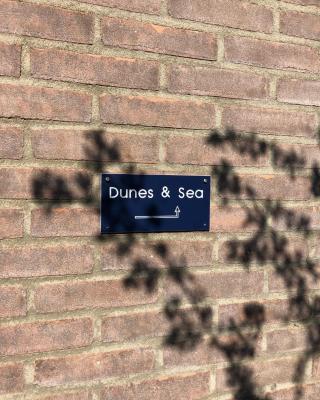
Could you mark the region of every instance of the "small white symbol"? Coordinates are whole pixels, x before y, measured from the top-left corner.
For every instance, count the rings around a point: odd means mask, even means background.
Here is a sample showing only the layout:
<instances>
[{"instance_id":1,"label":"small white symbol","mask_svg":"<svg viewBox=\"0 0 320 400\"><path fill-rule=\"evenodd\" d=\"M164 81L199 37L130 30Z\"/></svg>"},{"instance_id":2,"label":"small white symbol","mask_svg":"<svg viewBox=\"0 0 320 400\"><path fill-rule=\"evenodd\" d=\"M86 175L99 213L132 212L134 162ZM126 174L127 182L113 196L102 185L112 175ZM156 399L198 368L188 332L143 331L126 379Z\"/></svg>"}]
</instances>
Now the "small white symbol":
<instances>
[{"instance_id":1,"label":"small white symbol","mask_svg":"<svg viewBox=\"0 0 320 400\"><path fill-rule=\"evenodd\" d=\"M138 219L178 219L180 216L180 210L178 206L175 209L175 214L173 215L160 215L142 216L136 216L133 218Z\"/></svg>"}]
</instances>

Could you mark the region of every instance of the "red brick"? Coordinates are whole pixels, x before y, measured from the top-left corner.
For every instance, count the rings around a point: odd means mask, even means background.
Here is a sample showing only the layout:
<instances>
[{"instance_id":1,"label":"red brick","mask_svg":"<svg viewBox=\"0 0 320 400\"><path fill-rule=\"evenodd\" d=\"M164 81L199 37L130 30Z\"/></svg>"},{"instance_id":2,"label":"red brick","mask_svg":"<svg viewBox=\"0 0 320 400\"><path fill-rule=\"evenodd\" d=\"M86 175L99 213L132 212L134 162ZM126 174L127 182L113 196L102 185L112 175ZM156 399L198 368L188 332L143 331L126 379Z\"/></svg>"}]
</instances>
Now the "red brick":
<instances>
[{"instance_id":1,"label":"red brick","mask_svg":"<svg viewBox=\"0 0 320 400\"><path fill-rule=\"evenodd\" d=\"M122 279L115 280L95 281L86 281L68 282L52 284L40 284L35 290L35 294L34 299L35 307L38 312L51 312L82 309L88 308L91 309L105 307L103 308L120 307L141 304L146 304L155 302L158 297L157 291L150 293L146 293L142 290L138 290L135 288L126 288Z\"/></svg>"},{"instance_id":2,"label":"red brick","mask_svg":"<svg viewBox=\"0 0 320 400\"><path fill-rule=\"evenodd\" d=\"M22 392L25 387L25 382L24 377L23 364L21 363L17 363L13 364L4 364L0 365L0 393L4 394L7 393Z\"/></svg>"},{"instance_id":3,"label":"red brick","mask_svg":"<svg viewBox=\"0 0 320 400\"><path fill-rule=\"evenodd\" d=\"M197 129L209 129L214 127L215 113L215 108L213 104L196 101L190 101L156 97L128 96L108 95L106 94L100 97L101 115L102 120L107 123L137 125Z\"/></svg>"},{"instance_id":4,"label":"red brick","mask_svg":"<svg viewBox=\"0 0 320 400\"><path fill-rule=\"evenodd\" d=\"M233 232L254 231L256 228L256 226L252 224L247 226L246 224L247 216L246 210L242 208L228 207L229 208L219 207L213 207L211 210L210 227L210 231L215 232Z\"/></svg>"},{"instance_id":5,"label":"red brick","mask_svg":"<svg viewBox=\"0 0 320 400\"><path fill-rule=\"evenodd\" d=\"M284 0L285 2L299 4L307 6L320 6L318 0Z\"/></svg>"},{"instance_id":6,"label":"red brick","mask_svg":"<svg viewBox=\"0 0 320 400\"><path fill-rule=\"evenodd\" d=\"M196 137L177 134L178 135L172 135L167 139L165 148L166 156L166 161L170 163L204 165L221 165L222 161L225 160L229 161L233 166L268 166L268 157L264 155L261 155L255 159L248 154L233 150L229 147L224 145L214 146L208 142L209 136Z\"/></svg>"},{"instance_id":7,"label":"red brick","mask_svg":"<svg viewBox=\"0 0 320 400\"><path fill-rule=\"evenodd\" d=\"M0 129L0 158L7 159L18 159L22 158L23 154L23 148L24 142L23 133L21 129L13 127L4 127Z\"/></svg>"},{"instance_id":8,"label":"red brick","mask_svg":"<svg viewBox=\"0 0 320 400\"><path fill-rule=\"evenodd\" d=\"M18 286L0 286L0 318L6 317L10 317L26 315L26 291L22 287Z\"/></svg>"},{"instance_id":9,"label":"red brick","mask_svg":"<svg viewBox=\"0 0 320 400\"><path fill-rule=\"evenodd\" d=\"M212 60L217 58L217 45L215 37L210 33L196 31L184 29L179 29L141 22L131 19L104 18L102 22L102 40L105 45L115 47L120 47L137 50L187 57Z\"/></svg>"},{"instance_id":10,"label":"red brick","mask_svg":"<svg viewBox=\"0 0 320 400\"><path fill-rule=\"evenodd\" d=\"M63 41L81 43L93 43L93 16L64 9L29 3L24 3L17 1L1 0L0 31L19 35L23 35Z\"/></svg>"},{"instance_id":11,"label":"red brick","mask_svg":"<svg viewBox=\"0 0 320 400\"><path fill-rule=\"evenodd\" d=\"M208 297L214 299L234 297L245 297L260 294L263 292L263 271L236 271L234 272L219 272L202 274L197 275L198 282L204 287Z\"/></svg>"},{"instance_id":12,"label":"red brick","mask_svg":"<svg viewBox=\"0 0 320 400\"><path fill-rule=\"evenodd\" d=\"M122 350L104 353L105 352L67 356L62 358L50 359L44 359L36 361L35 372L35 382L42 386L53 386L75 382L79 382L97 380L114 376L121 376L146 371L150 371L154 368L155 362L155 356L153 351L148 349L135 349L133 350Z\"/></svg>"},{"instance_id":13,"label":"red brick","mask_svg":"<svg viewBox=\"0 0 320 400\"><path fill-rule=\"evenodd\" d=\"M224 127L232 127L237 131L256 132L269 134L273 133L281 135L315 137L317 129L317 120L315 114L311 113L307 113L300 111L288 111L279 109L259 108L249 108L243 107L232 106L224 108L222 122Z\"/></svg>"},{"instance_id":14,"label":"red brick","mask_svg":"<svg viewBox=\"0 0 320 400\"><path fill-rule=\"evenodd\" d=\"M134 59L112 57L90 54L84 54L68 51L53 49L31 49L31 75L38 78L58 80L93 84L124 87L129 88L154 89L158 89L159 85L159 62Z\"/></svg>"},{"instance_id":15,"label":"red brick","mask_svg":"<svg viewBox=\"0 0 320 400\"><path fill-rule=\"evenodd\" d=\"M136 12L151 14L160 14L161 8L161 0L148 0L148 3L144 0L132 0L129 2L126 0L79 0L86 3L99 5L101 6L112 7L125 10Z\"/></svg>"},{"instance_id":16,"label":"red brick","mask_svg":"<svg viewBox=\"0 0 320 400\"><path fill-rule=\"evenodd\" d=\"M295 369L296 364L294 359L277 359L275 360L270 360L259 362L252 363L248 364L249 369L254 371L253 378L257 385L261 386L291 382L292 377ZM218 391L224 390L223 391L229 390L228 375L225 369L217 369L216 386Z\"/></svg>"},{"instance_id":17,"label":"red brick","mask_svg":"<svg viewBox=\"0 0 320 400\"><path fill-rule=\"evenodd\" d=\"M319 40L320 38L320 31L319 27L320 23L320 16L305 13L285 11L280 14L280 32L291 36L295 36L302 37L310 39Z\"/></svg>"},{"instance_id":18,"label":"red brick","mask_svg":"<svg viewBox=\"0 0 320 400\"><path fill-rule=\"evenodd\" d=\"M266 351L269 353L275 353L294 350L300 350L307 346L307 342L306 331L303 329L285 329L283 330L277 330L270 332L266 333L266 339L267 347Z\"/></svg>"},{"instance_id":19,"label":"red brick","mask_svg":"<svg viewBox=\"0 0 320 400\"><path fill-rule=\"evenodd\" d=\"M179 375L171 377L162 377L148 381L118 386L107 387L102 391L101 400L148 400L152 399L157 400L195 400L200 399L209 394L209 386L210 376L208 372L200 372L187 375Z\"/></svg>"},{"instance_id":20,"label":"red brick","mask_svg":"<svg viewBox=\"0 0 320 400\"><path fill-rule=\"evenodd\" d=\"M295 104L311 105L320 106L320 93L319 95L320 87L320 82L316 81L311 81L292 79L282 79L278 82L277 93L277 99L280 101Z\"/></svg>"},{"instance_id":21,"label":"red brick","mask_svg":"<svg viewBox=\"0 0 320 400\"><path fill-rule=\"evenodd\" d=\"M100 234L100 219L98 211L93 209L77 208L56 208L49 213L44 209L33 209L31 216L31 232L33 236L41 237L60 236L94 236Z\"/></svg>"},{"instance_id":22,"label":"red brick","mask_svg":"<svg viewBox=\"0 0 320 400\"><path fill-rule=\"evenodd\" d=\"M168 92L199 95L216 96L230 98L253 99L266 99L268 94L268 80L263 76L251 73L229 70L214 69L209 67L199 67L183 65L171 65L168 70Z\"/></svg>"},{"instance_id":23,"label":"red brick","mask_svg":"<svg viewBox=\"0 0 320 400\"><path fill-rule=\"evenodd\" d=\"M302 209L298 209L297 211L299 214L300 215L309 219L309 229L312 230L320 230L320 211L318 207L314 206L315 207L307 207Z\"/></svg>"},{"instance_id":24,"label":"red brick","mask_svg":"<svg viewBox=\"0 0 320 400\"><path fill-rule=\"evenodd\" d=\"M225 39L225 57L226 61L236 63L247 64L266 68L283 69L292 69L308 71L318 73L320 72L320 54L318 49L300 45L285 43L259 40L241 37L229 37Z\"/></svg>"},{"instance_id":25,"label":"red brick","mask_svg":"<svg viewBox=\"0 0 320 400\"><path fill-rule=\"evenodd\" d=\"M18 237L22 237L24 233L24 213L22 209L11 209L0 209L0 239L14 238Z\"/></svg>"},{"instance_id":26,"label":"red brick","mask_svg":"<svg viewBox=\"0 0 320 400\"><path fill-rule=\"evenodd\" d=\"M239 175L241 184L242 187L249 186L255 193L253 197L256 199L289 200L309 200L312 196L310 189L310 178L301 176L293 178L292 179L286 175L248 175ZM227 195L228 198L251 198L246 193L238 195L234 194Z\"/></svg>"},{"instance_id":27,"label":"red brick","mask_svg":"<svg viewBox=\"0 0 320 400\"><path fill-rule=\"evenodd\" d=\"M169 0L168 6L170 15L174 17L204 22L210 24L214 24L247 30L271 33L273 24L273 18L271 10L261 6L255 5L246 1L240 2L236 0L224 0Z\"/></svg>"},{"instance_id":28,"label":"red brick","mask_svg":"<svg viewBox=\"0 0 320 400\"><path fill-rule=\"evenodd\" d=\"M246 306L252 304L252 302L247 302L245 303L237 303L222 305L219 306L218 310L219 324L225 325L229 323L233 320L236 324L240 324L244 322L246 318L245 313ZM267 300L259 301L259 304L261 304L264 310L266 323L273 323L282 321L287 318L287 312L288 304L287 300L280 299L278 300ZM254 304L257 302L253 302Z\"/></svg>"},{"instance_id":29,"label":"red brick","mask_svg":"<svg viewBox=\"0 0 320 400\"><path fill-rule=\"evenodd\" d=\"M86 245L78 246L67 246L63 245L50 247L38 245L38 246L1 249L0 258L0 277L3 278L49 276L65 275L84 274L92 272L94 262L93 251L92 247Z\"/></svg>"},{"instance_id":30,"label":"red brick","mask_svg":"<svg viewBox=\"0 0 320 400\"><path fill-rule=\"evenodd\" d=\"M298 144L279 143L277 144L279 149L286 153L287 156L292 154L292 157L297 156L301 158L303 162L302 168L313 168L314 164L318 162L320 153L318 145Z\"/></svg>"},{"instance_id":31,"label":"red brick","mask_svg":"<svg viewBox=\"0 0 320 400\"><path fill-rule=\"evenodd\" d=\"M9 355L24 354L64 349L68 349L86 346L92 343L93 335L93 324L91 319L87 318L81 319L69 319L53 321L44 321L29 323L24 323L8 326L3 325L0 329L0 355Z\"/></svg>"},{"instance_id":32,"label":"red brick","mask_svg":"<svg viewBox=\"0 0 320 400\"><path fill-rule=\"evenodd\" d=\"M112 162L131 162L154 163L159 162L159 138L155 135L148 135L135 133L131 134L111 132L105 132L97 134L97 131L66 129L43 129L33 131L32 136L32 145L35 158L70 160L83 160Z\"/></svg>"},{"instance_id":33,"label":"red brick","mask_svg":"<svg viewBox=\"0 0 320 400\"><path fill-rule=\"evenodd\" d=\"M179 349L173 347L171 348L169 347L164 349L164 364L166 368L173 367L184 366L186 367L207 365L220 363L225 361L222 353L216 348L206 341L204 342L198 343L194 349L189 349L182 351Z\"/></svg>"},{"instance_id":34,"label":"red brick","mask_svg":"<svg viewBox=\"0 0 320 400\"><path fill-rule=\"evenodd\" d=\"M241 261L238 259L234 259L236 260L230 258L230 249L232 253L232 246L230 245L230 241L231 240L227 239L221 242L218 249L218 259L221 264L236 262L235 263L241 264ZM305 255L308 254L308 246L306 241L304 238L296 237L294 239L288 238L288 242L286 246L286 251L294 254L298 252ZM262 238L261 243L263 243L266 247L267 245L269 249L273 249L275 245L272 239L266 235ZM253 259L252 263L260 264L257 260ZM239 244L241 240L246 240L243 238L239 240ZM267 251L267 247L264 250ZM270 258L270 256L266 258ZM258 226L255 227L258 228Z\"/></svg>"},{"instance_id":35,"label":"red brick","mask_svg":"<svg viewBox=\"0 0 320 400\"><path fill-rule=\"evenodd\" d=\"M33 198L50 199L55 200L65 198L84 198L90 194L91 186L91 178L86 170L66 169L57 169L19 168L5 168L0 168L0 198L27 199ZM88 182L88 186L83 187L78 178L84 179ZM40 187L43 180L48 182L44 182L43 191ZM41 193L37 193L38 184ZM67 193L63 193L64 188L67 188ZM50 177L53 180L50 182Z\"/></svg>"},{"instance_id":36,"label":"red brick","mask_svg":"<svg viewBox=\"0 0 320 400\"><path fill-rule=\"evenodd\" d=\"M115 243L105 244L102 248L102 270L115 270L132 268L134 262L139 259L150 262L151 265L158 268L168 267L168 264L173 261L176 264L188 267L200 267L209 266L213 263L212 254L212 241L189 241L177 241L174 240L170 241L146 242L138 242L128 250L127 255L126 252L119 253L121 247Z\"/></svg>"},{"instance_id":37,"label":"red brick","mask_svg":"<svg viewBox=\"0 0 320 400\"><path fill-rule=\"evenodd\" d=\"M80 392L71 392L51 395L37 398L37 400L93 400L92 393L88 391L82 391Z\"/></svg>"},{"instance_id":38,"label":"red brick","mask_svg":"<svg viewBox=\"0 0 320 400\"><path fill-rule=\"evenodd\" d=\"M308 230L312 231L316 231L320 229L320 209L316 206L304 206L306 207L287 208L288 211L293 211L294 219L297 225L297 223L302 220L303 224L300 230L301 230L306 226ZM297 230L294 224L288 225L287 221L282 220L284 219L278 219L280 220L275 220L273 225L277 230L282 231L289 231L289 232Z\"/></svg>"},{"instance_id":39,"label":"red brick","mask_svg":"<svg viewBox=\"0 0 320 400\"><path fill-rule=\"evenodd\" d=\"M2 84L0 87L0 116L9 118L18 117L28 119L75 121L89 122L91 119L91 96L87 94L66 90L62 90L50 88L44 88L28 86Z\"/></svg>"},{"instance_id":40,"label":"red brick","mask_svg":"<svg viewBox=\"0 0 320 400\"><path fill-rule=\"evenodd\" d=\"M21 50L21 46L14 44L10 44L0 43L0 75L19 77L20 75L20 64Z\"/></svg>"},{"instance_id":41,"label":"red brick","mask_svg":"<svg viewBox=\"0 0 320 400\"><path fill-rule=\"evenodd\" d=\"M297 398L296 393L296 386L291 388L274 391L273 391L267 394L272 397L272 399L277 400L294 400ZM319 396L320 386L319 384L310 384L308 385L302 385L303 395L302 399L303 398L309 400L318 400Z\"/></svg>"},{"instance_id":42,"label":"red brick","mask_svg":"<svg viewBox=\"0 0 320 400\"><path fill-rule=\"evenodd\" d=\"M169 331L169 325L165 317L163 312L152 311L148 312L139 312L115 316L108 316L102 319L101 335L104 342L114 342L131 341L140 338L163 336Z\"/></svg>"},{"instance_id":43,"label":"red brick","mask_svg":"<svg viewBox=\"0 0 320 400\"><path fill-rule=\"evenodd\" d=\"M314 358L312 368L312 377L317 378L320 376L320 360L318 356Z\"/></svg>"},{"instance_id":44,"label":"red brick","mask_svg":"<svg viewBox=\"0 0 320 400\"><path fill-rule=\"evenodd\" d=\"M270 271L269 274L268 278L269 282L269 291L272 292L286 292L290 289L288 289L286 284L287 278L284 279L281 275L274 271ZM306 286L306 290L316 290L320 289L320 283L319 279L314 279L314 277L310 274L312 273L305 272L301 272L299 276L303 277ZM314 268L318 274L320 271L320 265L316 265ZM294 286L293 285L292 290L294 290Z\"/></svg>"},{"instance_id":45,"label":"red brick","mask_svg":"<svg viewBox=\"0 0 320 400\"><path fill-rule=\"evenodd\" d=\"M259 294L260 295L263 291L264 282L263 271L251 271L250 272L244 271L221 272L193 274L192 288L195 290L202 290L204 294L204 297L211 299L242 298ZM170 296L181 295L181 285L171 282L169 277L168 280L168 284L166 287L167 292Z\"/></svg>"}]
</instances>

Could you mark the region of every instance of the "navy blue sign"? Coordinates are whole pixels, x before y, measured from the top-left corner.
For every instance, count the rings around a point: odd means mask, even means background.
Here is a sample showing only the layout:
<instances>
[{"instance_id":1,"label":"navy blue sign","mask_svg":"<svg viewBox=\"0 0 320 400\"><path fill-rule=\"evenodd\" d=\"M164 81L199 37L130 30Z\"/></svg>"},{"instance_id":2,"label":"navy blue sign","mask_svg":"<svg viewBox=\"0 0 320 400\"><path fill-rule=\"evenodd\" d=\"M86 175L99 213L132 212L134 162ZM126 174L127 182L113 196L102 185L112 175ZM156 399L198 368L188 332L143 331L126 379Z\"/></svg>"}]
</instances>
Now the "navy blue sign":
<instances>
[{"instance_id":1,"label":"navy blue sign","mask_svg":"<svg viewBox=\"0 0 320 400\"><path fill-rule=\"evenodd\" d=\"M199 231L208 231L210 215L210 176L150 175L108 174L101 174L101 233L151 232Z\"/></svg>"}]
</instances>

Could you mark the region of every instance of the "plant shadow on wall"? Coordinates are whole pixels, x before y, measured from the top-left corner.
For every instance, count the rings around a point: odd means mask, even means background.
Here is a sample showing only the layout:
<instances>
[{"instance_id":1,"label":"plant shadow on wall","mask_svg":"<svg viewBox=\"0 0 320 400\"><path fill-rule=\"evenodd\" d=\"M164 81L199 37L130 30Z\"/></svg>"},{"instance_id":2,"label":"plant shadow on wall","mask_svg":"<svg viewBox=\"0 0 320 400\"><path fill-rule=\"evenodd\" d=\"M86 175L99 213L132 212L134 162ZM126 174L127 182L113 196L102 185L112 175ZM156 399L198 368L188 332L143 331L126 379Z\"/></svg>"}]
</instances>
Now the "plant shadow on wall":
<instances>
[{"instance_id":1,"label":"plant shadow on wall","mask_svg":"<svg viewBox=\"0 0 320 400\"><path fill-rule=\"evenodd\" d=\"M191 271L185 256L177 256L166 242L148 243L149 251L142 253L150 256L141 256L136 249L140 242L134 234L112 235L99 235L95 238L100 241L111 240L115 242L118 257L130 258L131 269L124 281L124 286L131 290L145 290L150 293L156 290L161 280L166 280L168 287L175 286L179 292L169 295L163 310L169 324L169 330L163 345L175 348L181 352L191 351L204 344L221 353L226 363L227 386L232 390L234 400L267 400L271 398L269 394L263 394L255 377L252 361L260 351L262 329L266 321L266 306L257 302L246 302L238 316L222 323L214 323L212 307L207 304L208 295L205 283ZM307 365L312 358L320 352L320 297L312 293L319 278L315 262L310 259L305 249L297 248L295 239L290 239L290 230L300 235L304 243L310 234L310 218L296 208L289 208L277 200L261 195L258 188L243 175L238 174L228 159L222 156L220 162L211 169L216 186L216 192L221 201L220 209L230 210L236 204L244 214L242 230L245 234L239 235L225 244L225 262L240 264L248 270L262 267L271 268L282 281L288 292L288 307L281 320L285 323L296 321L305 327L305 348L296 366L292 379L295 384L295 399L304 398L303 385ZM46 170L39 173L33 178L33 196L49 214L57 207L75 202L95 209L99 214L100 197L93 189L95 176L106 171L109 163L122 163L120 147L116 141L108 139L108 134L101 130L89 132L83 151L84 168L69 179ZM289 180L294 181L306 166L306 159L293 149L287 150L254 134L248 135L228 130L224 132L214 131L209 135L206 145L219 149L219 153L230 151L258 163L263 157L271 157L274 168L285 173ZM310 194L315 197L320 196L320 169L314 164L309 178ZM124 173L144 173L132 166L120 170ZM124 208L121 213L127 214Z\"/></svg>"}]
</instances>

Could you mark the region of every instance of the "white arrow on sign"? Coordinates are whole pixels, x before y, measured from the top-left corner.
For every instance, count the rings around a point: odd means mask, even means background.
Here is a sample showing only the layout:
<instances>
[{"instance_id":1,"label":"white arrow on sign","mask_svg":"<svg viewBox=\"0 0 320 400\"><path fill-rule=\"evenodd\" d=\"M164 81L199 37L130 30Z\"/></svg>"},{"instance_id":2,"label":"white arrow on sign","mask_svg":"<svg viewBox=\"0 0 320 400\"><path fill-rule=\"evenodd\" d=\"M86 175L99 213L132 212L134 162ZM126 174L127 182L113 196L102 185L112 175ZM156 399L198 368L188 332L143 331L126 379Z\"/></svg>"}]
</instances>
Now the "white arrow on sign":
<instances>
[{"instance_id":1,"label":"white arrow on sign","mask_svg":"<svg viewBox=\"0 0 320 400\"><path fill-rule=\"evenodd\" d=\"M135 219L178 219L180 216L180 210L178 206L175 209L175 214L173 215L160 215L142 216L135 216Z\"/></svg>"}]
</instances>

